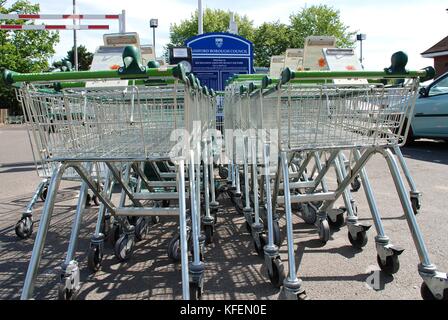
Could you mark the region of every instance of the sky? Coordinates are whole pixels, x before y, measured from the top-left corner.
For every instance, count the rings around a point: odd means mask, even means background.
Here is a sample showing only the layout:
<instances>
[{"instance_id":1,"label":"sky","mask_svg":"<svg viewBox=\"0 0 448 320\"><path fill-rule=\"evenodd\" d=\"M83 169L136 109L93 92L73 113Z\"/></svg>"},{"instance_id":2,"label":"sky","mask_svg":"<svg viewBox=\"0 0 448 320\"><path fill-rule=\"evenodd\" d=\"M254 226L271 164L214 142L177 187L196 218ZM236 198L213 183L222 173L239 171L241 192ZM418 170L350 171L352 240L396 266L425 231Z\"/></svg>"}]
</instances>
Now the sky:
<instances>
[{"instance_id":1,"label":"sky","mask_svg":"<svg viewBox=\"0 0 448 320\"><path fill-rule=\"evenodd\" d=\"M432 59L421 58L421 53L448 35L448 2L444 0L354 0L309 0L305 1L289 0L258 0L254 1L244 0L233 1L225 0L203 0L203 7L233 11L246 16L257 26L265 22L279 21L288 24L290 14L298 11L305 6L320 4L327 4L340 11L342 21L349 26L350 30L366 34L367 38L363 43L364 69L375 70L389 66L391 54L400 50L405 51L409 57L408 69L422 68L433 64ZM156 31L156 51L159 56L163 53L163 46L169 42L169 32L170 24L179 22L184 19L188 19L197 7L197 0L129 0L125 1L109 0L77 0L77 12L87 14L117 14L126 9L126 32L134 31L139 33L142 44L152 44L152 31L149 26L149 19L158 17L159 25ZM41 13L71 14L72 10L72 0L30 0L41 5ZM78 31L78 44L83 44L92 52L101 44L103 31ZM54 60L64 57L73 44L73 31L60 31L61 42L57 45ZM109 21L99 20L84 20L82 24L110 24L110 32L118 32L118 22L114 20ZM62 24L71 24L71 21L50 21L38 20L45 23Z\"/></svg>"}]
</instances>

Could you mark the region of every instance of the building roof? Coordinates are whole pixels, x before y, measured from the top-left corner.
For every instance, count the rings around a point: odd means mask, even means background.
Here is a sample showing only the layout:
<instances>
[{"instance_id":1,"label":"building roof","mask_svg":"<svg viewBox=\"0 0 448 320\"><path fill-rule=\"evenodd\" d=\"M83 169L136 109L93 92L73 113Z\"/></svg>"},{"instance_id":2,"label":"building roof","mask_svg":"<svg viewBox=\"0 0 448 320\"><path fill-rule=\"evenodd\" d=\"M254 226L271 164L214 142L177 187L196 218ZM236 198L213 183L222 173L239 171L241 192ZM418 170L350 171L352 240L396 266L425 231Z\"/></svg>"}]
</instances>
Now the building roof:
<instances>
[{"instance_id":1,"label":"building roof","mask_svg":"<svg viewBox=\"0 0 448 320\"><path fill-rule=\"evenodd\" d=\"M426 52L421 53L422 56L426 58L432 58L440 56L448 55L448 36L430 48L425 51Z\"/></svg>"}]
</instances>

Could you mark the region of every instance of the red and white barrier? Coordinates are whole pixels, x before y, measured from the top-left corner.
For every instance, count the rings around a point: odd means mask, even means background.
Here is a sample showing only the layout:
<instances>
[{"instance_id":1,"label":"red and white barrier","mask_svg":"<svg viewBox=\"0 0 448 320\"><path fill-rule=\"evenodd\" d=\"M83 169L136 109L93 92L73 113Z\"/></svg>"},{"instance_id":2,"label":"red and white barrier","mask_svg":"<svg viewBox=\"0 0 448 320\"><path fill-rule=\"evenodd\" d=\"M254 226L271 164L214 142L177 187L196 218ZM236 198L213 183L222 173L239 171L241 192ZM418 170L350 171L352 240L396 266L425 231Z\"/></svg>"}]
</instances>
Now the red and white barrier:
<instances>
[{"instance_id":1,"label":"red and white barrier","mask_svg":"<svg viewBox=\"0 0 448 320\"><path fill-rule=\"evenodd\" d=\"M109 29L109 25L0 25L0 30L107 30Z\"/></svg>"},{"instance_id":2,"label":"red and white barrier","mask_svg":"<svg viewBox=\"0 0 448 320\"><path fill-rule=\"evenodd\" d=\"M13 19L29 20L34 19L67 19L90 20L95 20L116 19L116 20L120 19L121 14L108 14L104 15L94 14L0 14L0 20Z\"/></svg>"},{"instance_id":3,"label":"red and white barrier","mask_svg":"<svg viewBox=\"0 0 448 320\"><path fill-rule=\"evenodd\" d=\"M119 20L119 33L125 33L125 10L123 10L121 14L0 14L0 20L33 20L37 19L50 20L62 20L66 19L79 20ZM106 25L0 25L0 30L108 30L110 26Z\"/></svg>"}]
</instances>

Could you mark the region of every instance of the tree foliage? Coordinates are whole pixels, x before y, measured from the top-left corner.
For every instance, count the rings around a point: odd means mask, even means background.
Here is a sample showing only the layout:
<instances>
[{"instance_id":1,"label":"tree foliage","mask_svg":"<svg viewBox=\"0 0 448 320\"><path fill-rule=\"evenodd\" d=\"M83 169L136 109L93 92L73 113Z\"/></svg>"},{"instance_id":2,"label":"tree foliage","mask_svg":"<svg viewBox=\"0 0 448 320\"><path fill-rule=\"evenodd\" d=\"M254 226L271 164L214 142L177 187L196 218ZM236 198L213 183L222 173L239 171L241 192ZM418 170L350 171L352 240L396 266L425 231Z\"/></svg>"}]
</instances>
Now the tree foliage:
<instances>
[{"instance_id":1,"label":"tree foliage","mask_svg":"<svg viewBox=\"0 0 448 320\"><path fill-rule=\"evenodd\" d=\"M350 31L348 26L343 23L340 16L340 12L332 7L325 5L314 5L316 6L305 7L290 16L289 24L285 24L278 22L266 22L255 28L253 22L246 16L241 16L237 14L235 19L237 22L239 30L239 34L254 43L255 59L255 65L263 67L269 66L270 60L270 56L283 54L287 48L303 48L306 37L314 35L319 36L336 36L338 47L351 47L354 43L353 37L356 33ZM170 43L167 47L183 45L186 39L197 34L198 13L197 11L192 14L190 18L182 21L178 24L171 25L170 32ZM230 19L230 13L226 11L220 10L206 9L204 15L204 32L226 32L228 28Z\"/></svg>"},{"instance_id":2,"label":"tree foliage","mask_svg":"<svg viewBox=\"0 0 448 320\"><path fill-rule=\"evenodd\" d=\"M81 45L79 46L78 47L78 70L80 71L84 71L89 70L93 59L93 53L89 52L85 46ZM70 61L73 67L74 65L74 48L72 48L72 49L68 51L66 57L59 61L54 62L53 65L54 67L58 68L63 65L63 61Z\"/></svg>"},{"instance_id":3,"label":"tree foliage","mask_svg":"<svg viewBox=\"0 0 448 320\"><path fill-rule=\"evenodd\" d=\"M341 21L340 12L329 6L325 5L317 5L315 6L305 7L290 16L291 36L291 45L297 48L303 48L306 37L314 35L319 36L332 36L336 37L338 47L344 48L353 46L354 42L353 36L357 33L349 31L349 27L347 26Z\"/></svg>"},{"instance_id":4,"label":"tree foliage","mask_svg":"<svg viewBox=\"0 0 448 320\"><path fill-rule=\"evenodd\" d=\"M196 10L189 19L183 20L178 24L173 23L170 27L170 45L175 46L182 46L187 39L198 34L198 13ZM229 26L230 18L230 12L224 10L207 8L204 12L203 21L203 28L205 33L210 32L226 32ZM238 14L235 14L235 20L238 26L239 35L249 40L253 40L254 31L253 22L246 16L242 16Z\"/></svg>"},{"instance_id":5,"label":"tree foliage","mask_svg":"<svg viewBox=\"0 0 448 320\"><path fill-rule=\"evenodd\" d=\"M0 30L0 68L6 68L15 71L24 73L31 72L41 72L47 70L49 66L48 59L55 53L54 46L59 40L59 36L58 32L40 31L12 31ZM38 4L32 4L26 0L22 0L16 1L8 7L6 6L7 0L0 0L0 13L6 14L11 13L33 14L39 12L40 8ZM6 87L0 80L0 107L5 108L11 108L13 113L20 113L13 91ZM33 24L33 20L0 20L0 24Z\"/></svg>"},{"instance_id":6,"label":"tree foliage","mask_svg":"<svg viewBox=\"0 0 448 320\"><path fill-rule=\"evenodd\" d=\"M287 48L291 48L290 40L291 38L291 30L288 26L279 22L274 22L272 23L264 23L258 27L255 31L253 40L254 44L255 65L265 67L269 66L270 62L270 57L274 55L279 55L285 52Z\"/></svg>"}]
</instances>

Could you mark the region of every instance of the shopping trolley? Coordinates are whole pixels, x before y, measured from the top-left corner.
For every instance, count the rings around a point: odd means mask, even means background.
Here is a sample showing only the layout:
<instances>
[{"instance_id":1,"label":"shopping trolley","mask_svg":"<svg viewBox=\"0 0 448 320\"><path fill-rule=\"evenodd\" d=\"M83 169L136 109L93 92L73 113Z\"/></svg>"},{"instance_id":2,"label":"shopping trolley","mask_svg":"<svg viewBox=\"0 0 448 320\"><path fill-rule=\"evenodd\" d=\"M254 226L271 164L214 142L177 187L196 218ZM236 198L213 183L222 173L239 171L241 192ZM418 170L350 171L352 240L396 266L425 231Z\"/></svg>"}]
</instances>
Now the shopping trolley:
<instances>
[{"instance_id":1,"label":"shopping trolley","mask_svg":"<svg viewBox=\"0 0 448 320\"><path fill-rule=\"evenodd\" d=\"M196 299L201 295L203 283L202 276L204 269L198 249L199 228L198 217L194 211L200 201L194 194L197 188L194 177L194 156L201 156L201 151L183 147L181 154L175 147L179 142L172 138L173 129L190 131L195 121L201 122L200 114L194 113L195 95L205 95L209 91L194 85L187 79L181 66L165 68L149 68L139 65L139 53L135 47L125 47L123 54L124 67L116 71L108 71L43 74L19 74L4 69L3 78L6 83L24 82L21 88L31 120L37 124L49 156L48 161L56 163L56 167L52 174L48 192L22 293L22 299L29 299L32 295L34 284L60 181L67 168L73 168L111 214L117 217L140 216L179 216L180 247L182 266L182 290L184 299L190 299L190 291ZM175 193L178 203L176 207L147 207L140 201L152 198L153 193L139 194L132 191L120 170L120 164L129 163L149 190L153 187L141 171L139 164L148 162L173 161L176 171L176 191L168 195L158 194L156 200L166 195L170 200ZM49 95L38 91L32 83L42 82L105 79L113 78L136 80L134 84L116 89L110 87L65 91L60 94ZM102 163L131 200L132 206L116 205L94 180L85 165L91 163ZM190 164L188 171L190 184L192 241L194 259L189 269L188 263L186 203L186 190L185 167L186 161ZM66 268L68 276L63 276L61 287L65 298L71 298L79 287L79 273L69 272L78 268L76 261L70 261L70 266ZM126 255L132 251L134 227L124 224L125 231L115 246ZM164 85L142 86L135 83L156 80L166 83Z\"/></svg>"},{"instance_id":2,"label":"shopping trolley","mask_svg":"<svg viewBox=\"0 0 448 320\"><path fill-rule=\"evenodd\" d=\"M396 74L387 71L377 72L292 72L288 69L284 70L278 85L264 93L264 99L276 99L277 103L264 103L263 121L277 127L279 131L278 136L279 157L271 207L276 208L276 204L284 204L285 209L289 272L282 285L288 297L298 298L303 297L304 290L297 276L294 257L292 215L291 203L321 202L318 212L319 234L327 233L327 212L360 172L374 153L381 153L386 159L400 199L416 247L420 257L419 272L424 281L422 288L422 296L442 298L448 285L446 274L438 272L435 266L430 262L427 250L414 215L411 202L406 193L396 160L389 147L403 145L409 127L406 121L412 114L418 89L419 77L431 77L433 70L428 68L422 71ZM354 150L356 160L346 173L345 177L334 191L309 194L291 194L289 166L296 153L335 150L333 157L338 158L338 152L345 150ZM336 85L330 83L335 78L394 79L406 79L402 86L390 87L374 82L364 85ZM270 259L265 259L270 277L280 274L283 270L278 253L278 248L267 245L264 253L270 253ZM377 230L382 228L380 217L373 215ZM389 239L378 234L377 244ZM379 264L387 264L388 257L381 257ZM283 184L283 197L279 193L281 180ZM362 176L362 182L369 181ZM356 239L357 235L351 235Z\"/></svg>"},{"instance_id":3,"label":"shopping trolley","mask_svg":"<svg viewBox=\"0 0 448 320\"><path fill-rule=\"evenodd\" d=\"M21 239L27 239L32 235L34 222L33 221L33 208L39 199L45 201L47 195L49 182L54 168L54 163L47 161L47 156L45 148L42 147L42 141L38 140L39 135L36 132L36 128L31 121L27 119L27 111L24 107L23 92L19 90L16 90L16 97L19 103L22 107L25 121L24 122L27 128L27 132L30 143L32 154L36 169L37 174L41 179L31 199L27 205L21 217L15 226L15 234ZM69 169L63 174L63 179L69 181L80 181L79 177L73 169ZM99 204L95 195L91 196L88 192L80 196L86 201L86 205L90 205L92 201L97 205ZM42 91L52 93L53 91L42 87ZM92 174L97 174L101 171L97 168ZM101 177L97 176L97 180L101 182Z\"/></svg>"}]
</instances>

